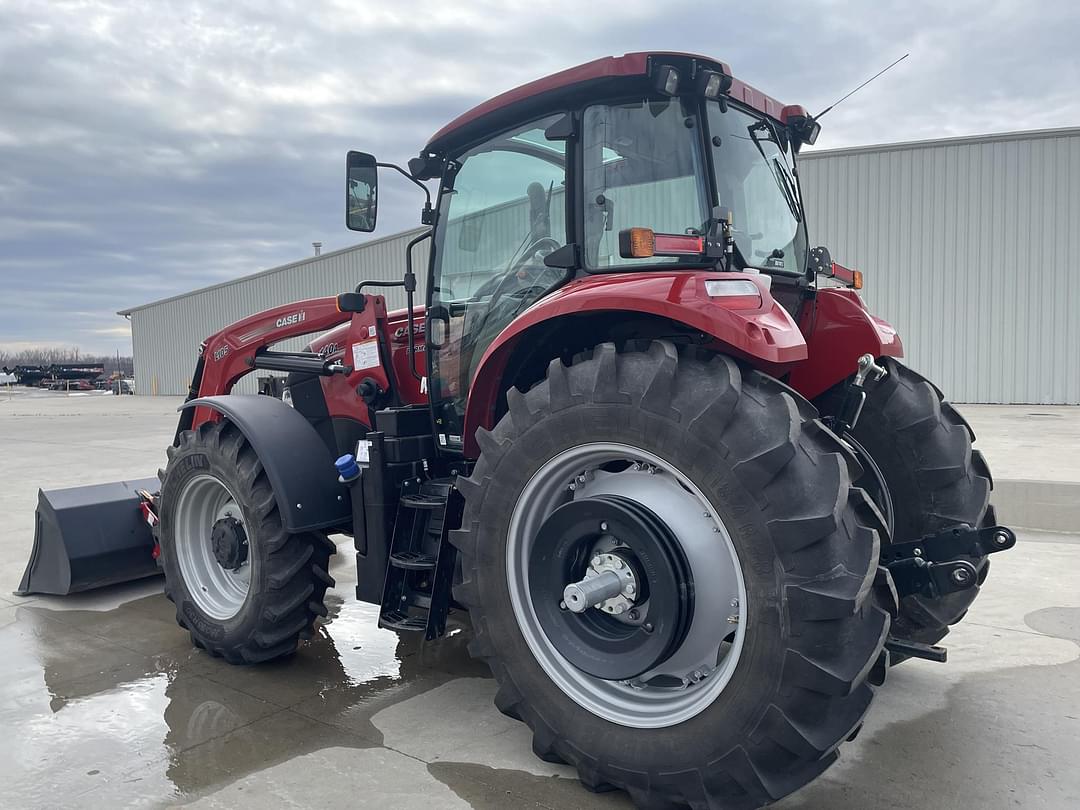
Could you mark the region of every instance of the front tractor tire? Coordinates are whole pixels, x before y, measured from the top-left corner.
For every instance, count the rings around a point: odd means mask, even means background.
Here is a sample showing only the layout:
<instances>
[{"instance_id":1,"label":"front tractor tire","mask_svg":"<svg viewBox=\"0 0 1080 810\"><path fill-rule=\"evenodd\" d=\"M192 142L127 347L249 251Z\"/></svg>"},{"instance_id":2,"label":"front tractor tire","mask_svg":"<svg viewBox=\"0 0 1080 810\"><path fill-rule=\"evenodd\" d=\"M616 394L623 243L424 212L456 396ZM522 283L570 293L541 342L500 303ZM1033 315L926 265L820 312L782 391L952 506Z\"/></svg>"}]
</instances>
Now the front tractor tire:
<instances>
[{"instance_id":1,"label":"front tractor tire","mask_svg":"<svg viewBox=\"0 0 1080 810\"><path fill-rule=\"evenodd\" d=\"M972 447L974 433L956 410L945 400L941 391L919 374L892 358L880 359L888 374L871 390L853 433L856 441L868 453L882 474L891 500L894 540L910 542L960 523L978 527L995 525L997 519L989 500L992 488L991 474L983 455ZM979 575L975 587L939 597L915 595L905 597L892 632L895 637L924 644L936 644L964 617L989 572L989 559L983 556L965 558L974 565ZM819 407L829 413L843 396L842 385L825 396ZM905 660L896 656L894 663Z\"/></svg>"},{"instance_id":2,"label":"front tractor tire","mask_svg":"<svg viewBox=\"0 0 1080 810\"><path fill-rule=\"evenodd\" d=\"M454 595L471 613L475 636L469 651L489 664L498 683L496 707L530 726L537 756L574 765L589 790L626 789L639 807L760 807L811 782L836 759L838 746L857 732L888 666L884 647L896 603L890 577L878 565L885 524L865 493L851 484L861 471L847 448L817 420L814 408L776 380L720 356L681 355L671 343L655 342L644 352L619 353L608 343L568 367L555 359L544 380L526 393L508 391L509 410L492 432L479 430L480 457L470 477L457 482L466 504L461 530L452 533L463 573Z\"/></svg>"},{"instance_id":3,"label":"front tractor tire","mask_svg":"<svg viewBox=\"0 0 1080 810\"><path fill-rule=\"evenodd\" d=\"M290 534L283 526L276 501L259 458L237 426L226 419L181 433L178 445L169 449L169 463L162 479L160 541L166 595L175 605L178 624L188 630L195 645L234 664L253 664L285 656L295 651L300 640L311 636L316 618L326 615L325 592L334 582L327 570L335 547L326 535L316 532Z\"/></svg>"}]
</instances>

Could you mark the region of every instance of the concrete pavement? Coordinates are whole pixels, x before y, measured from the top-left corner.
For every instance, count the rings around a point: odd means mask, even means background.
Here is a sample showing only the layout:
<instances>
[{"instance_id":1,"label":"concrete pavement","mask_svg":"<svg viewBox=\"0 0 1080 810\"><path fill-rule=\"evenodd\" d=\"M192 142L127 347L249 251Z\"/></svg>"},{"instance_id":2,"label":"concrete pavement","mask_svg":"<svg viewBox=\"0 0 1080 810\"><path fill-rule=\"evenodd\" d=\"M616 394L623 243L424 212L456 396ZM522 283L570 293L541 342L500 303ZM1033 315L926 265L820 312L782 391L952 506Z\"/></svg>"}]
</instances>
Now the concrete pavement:
<instances>
[{"instance_id":1,"label":"concrete pavement","mask_svg":"<svg viewBox=\"0 0 1080 810\"><path fill-rule=\"evenodd\" d=\"M330 615L313 639L288 661L252 668L234 668L192 649L156 579L63 599L11 596L30 551L36 489L151 475L162 464L175 422L176 399L0 395L0 511L5 521L0 545L0 691L0 781L5 808L192 805L201 807L622 808L630 806L623 794L592 795L581 789L570 769L535 759L525 727L500 715L491 703L495 683L464 651L470 628L456 622L450 635L431 645L375 627L376 607L352 601L352 558L344 538L332 571L339 584L329 596ZM777 806L784 808L1060 808L1080 807L1080 626L1080 536L1022 531L1018 548L994 558L990 579L966 620L949 637L949 665L910 661L892 671L859 738L842 748L842 760L820 780ZM1071 449L1057 442L1039 447L1022 436L1030 418L1008 423L1015 411L997 415L963 407L997 476L1066 469ZM1080 426L1079 409L1066 409L1063 422Z\"/></svg>"}]
</instances>

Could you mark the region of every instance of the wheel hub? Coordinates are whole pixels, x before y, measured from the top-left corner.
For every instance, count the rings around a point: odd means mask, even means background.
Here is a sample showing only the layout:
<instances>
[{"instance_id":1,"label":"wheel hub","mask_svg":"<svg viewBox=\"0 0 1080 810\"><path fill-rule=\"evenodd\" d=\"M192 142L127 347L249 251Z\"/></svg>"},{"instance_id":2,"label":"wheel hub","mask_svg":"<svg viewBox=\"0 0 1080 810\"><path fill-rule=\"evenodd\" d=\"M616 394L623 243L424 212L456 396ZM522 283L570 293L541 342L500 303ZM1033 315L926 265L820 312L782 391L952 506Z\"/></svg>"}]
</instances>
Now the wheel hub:
<instances>
[{"instance_id":1,"label":"wheel hub","mask_svg":"<svg viewBox=\"0 0 1080 810\"><path fill-rule=\"evenodd\" d=\"M601 550L602 544L598 544L590 561L583 580L567 585L563 592L563 600L569 610L575 613L582 613L592 607L616 616L621 616L633 610L640 594L638 579L632 563L620 551L606 552ZM617 548L618 540L612 536L607 543L613 548Z\"/></svg>"},{"instance_id":2,"label":"wheel hub","mask_svg":"<svg viewBox=\"0 0 1080 810\"><path fill-rule=\"evenodd\" d=\"M226 516L216 521L213 525L211 533L211 542L214 557L219 565L225 570L234 571L238 570L248 558L248 540L242 523L234 517Z\"/></svg>"},{"instance_id":3,"label":"wheel hub","mask_svg":"<svg viewBox=\"0 0 1080 810\"><path fill-rule=\"evenodd\" d=\"M671 656L685 638L693 613L693 579L679 542L667 525L645 506L618 495L599 495L575 500L554 510L541 526L528 561L532 604L545 634L562 656L581 671L606 680L629 680L651 670Z\"/></svg>"},{"instance_id":4,"label":"wheel hub","mask_svg":"<svg viewBox=\"0 0 1080 810\"><path fill-rule=\"evenodd\" d=\"M748 624L748 602L737 555L724 522L698 487L669 461L639 447L622 443L594 442L565 449L537 470L523 489L512 515L507 537L506 572L512 607L524 640L546 674L572 700L587 711L619 725L642 728L672 727L702 712L727 686L739 663ZM631 607L622 614L604 611L604 602L588 602L581 613L561 608L567 585L581 584L594 559L604 552L619 556L633 570L638 590ZM607 522L609 505L599 499L614 496L646 509L664 525L656 531L640 532L655 544L677 539L678 553L643 553L630 534ZM650 657L660 662L637 676L610 678L633 670L626 661L634 651L643 659L645 649L631 650L631 643L647 631L650 624L654 634L682 640ZM576 533L555 531L549 521L558 510L583 501L600 516L584 515L589 520ZM657 576L677 564L681 556L689 563L673 608L671 589L653 584ZM607 646L590 657L614 660L604 676L590 673L604 670L579 666L590 654L591 632ZM688 619L688 630L670 629L683 609ZM624 633L620 659L607 648L620 646L611 636ZM656 600L665 593L669 606L663 610Z\"/></svg>"}]
</instances>

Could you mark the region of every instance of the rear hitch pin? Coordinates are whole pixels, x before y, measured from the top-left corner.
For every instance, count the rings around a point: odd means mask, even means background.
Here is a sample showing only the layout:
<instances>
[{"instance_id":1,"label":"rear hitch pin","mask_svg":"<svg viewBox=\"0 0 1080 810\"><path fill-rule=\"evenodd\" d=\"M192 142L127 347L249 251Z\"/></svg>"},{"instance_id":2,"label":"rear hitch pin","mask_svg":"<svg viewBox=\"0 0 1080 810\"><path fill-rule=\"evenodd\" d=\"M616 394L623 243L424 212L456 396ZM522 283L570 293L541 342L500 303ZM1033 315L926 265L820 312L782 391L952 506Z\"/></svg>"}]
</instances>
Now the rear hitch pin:
<instances>
[{"instance_id":1,"label":"rear hitch pin","mask_svg":"<svg viewBox=\"0 0 1080 810\"><path fill-rule=\"evenodd\" d=\"M866 353L859 357L854 381L856 385L862 387L868 378L876 382L884 378L888 373L885 368L876 364L873 355Z\"/></svg>"},{"instance_id":2,"label":"rear hitch pin","mask_svg":"<svg viewBox=\"0 0 1080 810\"><path fill-rule=\"evenodd\" d=\"M830 426L841 434L850 433L855 427L861 414L863 406L866 400L867 392L864 386L868 379L874 382L879 381L887 375L887 370L875 362L873 355L866 353L859 357L856 366L856 372L846 388L843 400L836 415L830 418Z\"/></svg>"}]
</instances>

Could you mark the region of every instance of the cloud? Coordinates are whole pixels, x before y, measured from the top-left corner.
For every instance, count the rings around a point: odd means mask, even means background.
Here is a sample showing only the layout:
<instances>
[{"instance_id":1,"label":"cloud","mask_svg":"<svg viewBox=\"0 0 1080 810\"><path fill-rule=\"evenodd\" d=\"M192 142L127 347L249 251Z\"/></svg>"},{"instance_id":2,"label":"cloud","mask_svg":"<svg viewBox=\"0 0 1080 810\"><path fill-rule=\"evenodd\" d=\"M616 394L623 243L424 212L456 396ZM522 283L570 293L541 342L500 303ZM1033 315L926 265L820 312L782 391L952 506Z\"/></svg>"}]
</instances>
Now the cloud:
<instances>
[{"instance_id":1,"label":"cloud","mask_svg":"<svg viewBox=\"0 0 1080 810\"><path fill-rule=\"evenodd\" d=\"M824 147L1075 124L1080 120L1080 69L1074 55L1080 12L1070 3L983 2L767 2L730 8L697 2L455 2L266 2L235 0L189 3L49 2L0 3L0 300L5 315L1 338L36 343L57 339L103 353L130 345L114 311L304 257L319 240L327 252L358 240L341 226L341 186L344 151L358 147L399 163L411 158L439 126L479 101L526 81L595 57L634 50L671 49L714 54L730 63L737 74L779 99L820 110L900 54L911 51L910 59L829 114L818 146ZM380 235L416 225L421 201L411 185L390 181L381 191Z\"/></svg>"}]
</instances>

